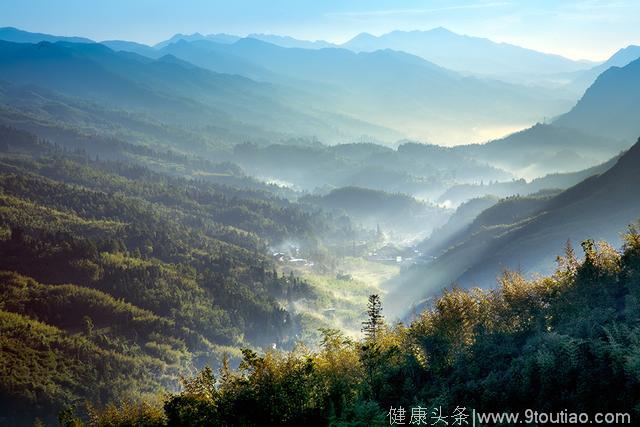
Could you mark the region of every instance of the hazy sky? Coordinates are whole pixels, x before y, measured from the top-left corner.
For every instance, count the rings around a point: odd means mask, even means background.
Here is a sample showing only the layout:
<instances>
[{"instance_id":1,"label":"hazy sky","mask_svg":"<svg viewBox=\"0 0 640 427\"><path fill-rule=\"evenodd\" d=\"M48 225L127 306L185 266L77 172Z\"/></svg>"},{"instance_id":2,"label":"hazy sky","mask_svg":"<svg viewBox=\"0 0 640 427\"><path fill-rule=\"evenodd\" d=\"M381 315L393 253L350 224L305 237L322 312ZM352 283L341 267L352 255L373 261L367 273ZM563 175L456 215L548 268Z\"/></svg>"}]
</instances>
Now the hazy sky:
<instances>
[{"instance_id":1,"label":"hazy sky","mask_svg":"<svg viewBox=\"0 0 640 427\"><path fill-rule=\"evenodd\" d=\"M632 44L640 44L640 0L597 0L575 1L530 0L526 1L474 0L237 0L229 1L209 0L0 0L0 26L13 26L28 30L64 35L81 35L95 40L124 39L153 44L178 32L187 33L200 32L205 34L223 32L244 35L254 32L284 34L306 39L325 39L339 43L363 31L379 34L393 30L422 30L442 26L459 33L485 37L571 57L597 60L604 59L620 48Z\"/></svg>"}]
</instances>

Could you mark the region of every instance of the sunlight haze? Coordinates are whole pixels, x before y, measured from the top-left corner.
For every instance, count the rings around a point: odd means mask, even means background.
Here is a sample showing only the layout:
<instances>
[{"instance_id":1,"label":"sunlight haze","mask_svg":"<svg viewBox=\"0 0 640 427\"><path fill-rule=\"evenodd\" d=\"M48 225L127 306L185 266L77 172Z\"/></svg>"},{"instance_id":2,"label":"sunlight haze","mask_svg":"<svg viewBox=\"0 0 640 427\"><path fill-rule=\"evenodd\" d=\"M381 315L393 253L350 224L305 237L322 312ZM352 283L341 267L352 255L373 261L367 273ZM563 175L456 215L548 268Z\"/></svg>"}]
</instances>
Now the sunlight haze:
<instances>
[{"instance_id":1,"label":"sunlight haze","mask_svg":"<svg viewBox=\"0 0 640 427\"><path fill-rule=\"evenodd\" d=\"M255 427L339 427L411 425L640 425L640 0L0 0L0 427Z\"/></svg>"},{"instance_id":2,"label":"sunlight haze","mask_svg":"<svg viewBox=\"0 0 640 427\"><path fill-rule=\"evenodd\" d=\"M242 36L255 33L287 35L308 40L326 40L336 43L344 42L363 31L378 35L395 30L427 30L442 26L459 33L483 37L569 57L573 59L604 60L622 46L640 42L640 2L633 0L536 1L520 0L507 1L441 0L387 0L329 1L290 0L265 2L261 0L212 1L200 0L171 1L167 0L114 0L108 1L82 0L4 0L0 5L0 14L2 25L62 35L80 34L95 40L125 39L154 45L176 33L228 33ZM597 31L602 24L609 28L604 34Z\"/></svg>"}]
</instances>

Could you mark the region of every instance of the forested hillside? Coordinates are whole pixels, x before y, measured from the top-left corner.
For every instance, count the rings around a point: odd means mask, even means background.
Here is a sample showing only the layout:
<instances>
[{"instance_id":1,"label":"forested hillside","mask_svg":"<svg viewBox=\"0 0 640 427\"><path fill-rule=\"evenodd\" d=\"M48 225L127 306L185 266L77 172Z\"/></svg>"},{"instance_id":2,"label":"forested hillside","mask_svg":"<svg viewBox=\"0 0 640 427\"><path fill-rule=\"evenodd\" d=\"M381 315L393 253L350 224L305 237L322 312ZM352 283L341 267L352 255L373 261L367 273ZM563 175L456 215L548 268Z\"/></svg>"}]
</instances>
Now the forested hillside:
<instances>
[{"instance_id":1,"label":"forested hillside","mask_svg":"<svg viewBox=\"0 0 640 427\"><path fill-rule=\"evenodd\" d=\"M386 325L381 317L379 296L371 296L369 306L369 319L364 326L367 338L356 342L347 339L336 330L326 330L318 352L300 348L288 353L273 351L261 355L245 350L239 372L232 372L224 365L218 372L206 369L184 383L183 392L170 395L157 404L110 406L101 411L90 408L90 424L101 426L120 424L173 425L364 425L383 426L395 419L408 423L412 416L411 408L425 408L426 419L432 422L440 415L453 422L455 414L463 413L470 425L472 412L524 413L528 408L547 413L585 413L592 417L598 412L627 414L621 423L638 418L639 318L640 284L640 235L637 227L631 227L625 235L623 250L617 251L605 243L583 242L584 258L579 260L569 247L553 275L528 281L516 273L504 273L496 290L451 290L441 296L409 325ZM400 407L405 410L405 417L397 418ZM601 393L615 388L616 393Z\"/></svg>"},{"instance_id":2,"label":"forested hillside","mask_svg":"<svg viewBox=\"0 0 640 427\"><path fill-rule=\"evenodd\" d=\"M489 181L510 179L512 175L500 169L490 166L454 149L433 145L405 141L395 149L371 143L354 143L329 146L318 142L299 141L299 144L274 144L261 147L255 144L240 144L235 147L231 159L252 175L281 181L300 189L311 191L317 188L353 186L381 190L394 193L400 192L431 199L442 193L442 189L456 183L467 183L479 180Z\"/></svg>"},{"instance_id":3,"label":"forested hillside","mask_svg":"<svg viewBox=\"0 0 640 427\"><path fill-rule=\"evenodd\" d=\"M93 160L81 153L66 153L28 133L3 127L0 148L0 265L2 336L0 371L2 375L0 412L7 414L51 414L86 399L103 404L121 396L154 393L162 388L175 389L177 378L207 364L218 364L224 351L237 358L239 347L292 346L301 330L295 313L287 310L287 303L301 298L314 299L314 290L302 280L276 272L268 247L293 238L316 245L320 236L333 231L319 214L308 213L287 201L259 191L245 190L167 176L129 163Z\"/></svg>"},{"instance_id":4,"label":"forested hillside","mask_svg":"<svg viewBox=\"0 0 640 427\"><path fill-rule=\"evenodd\" d=\"M621 50L614 37L593 37L595 23L618 15L619 36L627 38L640 24L625 27L624 21L640 18L640 5L624 0L612 5L563 5L451 0L447 5L408 6L413 0L387 2L285 2L179 2L105 2L98 6L72 0L40 2L0 1L0 25L22 25L66 34L59 36L0 26L0 427L53 426L71 427L296 426L471 425L487 425L469 416L482 412L620 412L638 424L640 409L640 65L637 46ZM442 29L371 34L361 24L386 32L403 19L403 28L461 14L460 27L504 34L504 43ZM314 24L331 26L331 42L297 38L315 34ZM510 38L550 47L545 53L507 43ZM584 52L605 62L565 58L553 52ZM514 26L540 27L538 35L512 32ZM534 22L553 19L555 30ZM271 32L289 27L291 36Z\"/></svg>"},{"instance_id":5,"label":"forested hillside","mask_svg":"<svg viewBox=\"0 0 640 427\"><path fill-rule=\"evenodd\" d=\"M318 206L331 211L344 212L359 223L371 229L389 231L399 236L409 236L413 239L421 235L426 236L435 228L441 226L446 220L448 216L448 211L438 206L418 200L405 194L382 192L384 191L355 187L341 187L323 195L306 196L299 200L303 203L307 203Z\"/></svg>"}]
</instances>

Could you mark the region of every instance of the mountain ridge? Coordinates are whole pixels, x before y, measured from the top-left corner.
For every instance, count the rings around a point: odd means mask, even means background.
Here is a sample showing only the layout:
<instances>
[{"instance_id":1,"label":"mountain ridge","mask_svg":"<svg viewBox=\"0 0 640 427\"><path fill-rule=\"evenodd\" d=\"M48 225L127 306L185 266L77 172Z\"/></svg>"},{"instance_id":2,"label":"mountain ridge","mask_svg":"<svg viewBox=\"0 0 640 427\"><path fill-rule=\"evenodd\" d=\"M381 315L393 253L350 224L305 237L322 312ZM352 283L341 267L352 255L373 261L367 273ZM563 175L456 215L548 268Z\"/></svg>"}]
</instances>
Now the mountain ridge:
<instances>
[{"instance_id":1,"label":"mountain ridge","mask_svg":"<svg viewBox=\"0 0 640 427\"><path fill-rule=\"evenodd\" d=\"M604 71L587 90L572 110L558 118L555 123L564 126L583 129L597 135L606 135L625 140L633 140L640 131L640 120L636 120L640 113L640 59L637 59L622 67L613 66Z\"/></svg>"},{"instance_id":2,"label":"mountain ridge","mask_svg":"<svg viewBox=\"0 0 640 427\"><path fill-rule=\"evenodd\" d=\"M574 61L556 54L548 54L506 43L497 43L485 38L457 34L443 27L439 27L431 30L393 31L376 37L365 32L340 45L355 51L369 51L384 48L392 48L414 54L448 68L464 72L472 72L480 74L508 74L513 73L536 74L550 74L573 71L587 68L589 64L582 61Z\"/></svg>"},{"instance_id":3,"label":"mountain ridge","mask_svg":"<svg viewBox=\"0 0 640 427\"><path fill-rule=\"evenodd\" d=\"M425 266L416 266L390 284L392 306L390 310L396 315L406 314L413 301L424 301L453 284L463 287L494 287L496 279L504 269L516 270L525 275L534 272L546 274L552 271L555 251L567 241L580 242L587 239L602 240L616 244L620 243L619 231L640 219L640 188L630 183L640 182L640 138L611 168L599 175L593 176L543 202L536 208L514 222L481 228Z\"/></svg>"},{"instance_id":4,"label":"mountain ridge","mask_svg":"<svg viewBox=\"0 0 640 427\"><path fill-rule=\"evenodd\" d=\"M186 121L202 127L215 123L234 132L256 132L261 129L264 137L291 134L311 136L313 132L331 139L350 133L356 137L371 132L393 133L378 126L337 114L324 113L307 108L300 94L274 84L257 82L243 76L217 73L169 57L154 59L128 52L115 52L101 44L81 44L64 42L29 44L0 41L1 78L16 84L33 84L85 99L99 100L108 104L155 114L155 118L176 124Z\"/></svg>"}]
</instances>

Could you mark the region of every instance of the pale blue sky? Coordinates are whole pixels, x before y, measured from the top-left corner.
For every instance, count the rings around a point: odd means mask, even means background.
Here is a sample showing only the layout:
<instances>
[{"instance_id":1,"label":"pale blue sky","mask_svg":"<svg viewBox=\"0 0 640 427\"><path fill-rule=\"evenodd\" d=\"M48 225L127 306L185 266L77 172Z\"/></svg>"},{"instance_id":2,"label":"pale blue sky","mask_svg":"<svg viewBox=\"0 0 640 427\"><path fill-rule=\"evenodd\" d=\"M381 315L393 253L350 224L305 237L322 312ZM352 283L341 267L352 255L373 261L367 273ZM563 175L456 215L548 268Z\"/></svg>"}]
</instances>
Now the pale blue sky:
<instances>
[{"instance_id":1,"label":"pale blue sky","mask_svg":"<svg viewBox=\"0 0 640 427\"><path fill-rule=\"evenodd\" d=\"M632 44L640 44L640 0L588 0L582 1L522 0L518 1L482 0L238 0L230 1L202 0L0 0L0 26L13 26L28 30L64 35L79 35L97 40L112 39L127 39L151 44L167 38L175 33L211 33L224 32L242 35L254 32L285 34L304 39L324 39L341 42L362 31L379 34L393 30L429 29L441 25L459 33L485 37L571 57L597 60L604 59L620 48Z\"/></svg>"}]
</instances>

